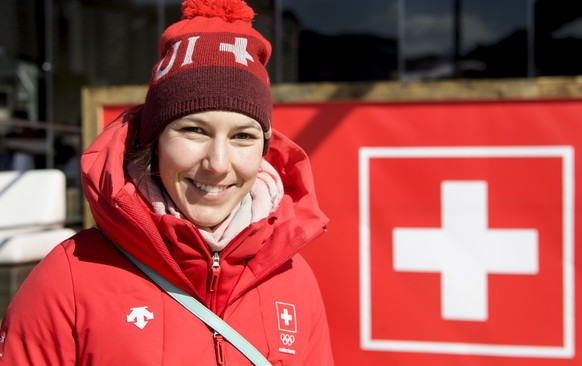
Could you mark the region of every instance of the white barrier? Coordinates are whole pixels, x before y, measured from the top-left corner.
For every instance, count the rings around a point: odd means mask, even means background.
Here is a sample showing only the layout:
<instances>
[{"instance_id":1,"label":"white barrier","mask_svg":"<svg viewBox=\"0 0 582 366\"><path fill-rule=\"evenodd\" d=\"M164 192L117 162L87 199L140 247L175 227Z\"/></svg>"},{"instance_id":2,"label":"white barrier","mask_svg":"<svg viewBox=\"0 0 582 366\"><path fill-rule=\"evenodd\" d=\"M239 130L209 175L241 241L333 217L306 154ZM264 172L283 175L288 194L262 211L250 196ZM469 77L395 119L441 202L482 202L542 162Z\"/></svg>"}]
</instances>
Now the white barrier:
<instances>
[{"instance_id":1,"label":"white barrier","mask_svg":"<svg viewBox=\"0 0 582 366\"><path fill-rule=\"evenodd\" d=\"M32 170L24 172L10 171L0 172L0 264L12 264L32 262L40 260L58 243L74 234L74 230L64 227L66 216L66 179L64 173L55 169L46 169L42 170Z\"/></svg>"}]
</instances>

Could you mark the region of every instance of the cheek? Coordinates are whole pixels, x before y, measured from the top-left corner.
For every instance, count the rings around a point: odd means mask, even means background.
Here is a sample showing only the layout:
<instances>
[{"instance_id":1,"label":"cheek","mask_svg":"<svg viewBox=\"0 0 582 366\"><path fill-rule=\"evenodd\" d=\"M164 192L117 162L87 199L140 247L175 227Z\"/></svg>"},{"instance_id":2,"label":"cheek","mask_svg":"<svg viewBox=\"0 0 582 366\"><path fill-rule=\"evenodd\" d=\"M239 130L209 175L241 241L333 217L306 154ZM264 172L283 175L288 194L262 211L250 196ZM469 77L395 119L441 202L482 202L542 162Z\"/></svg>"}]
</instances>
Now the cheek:
<instances>
[{"instance_id":1,"label":"cheek","mask_svg":"<svg viewBox=\"0 0 582 366\"><path fill-rule=\"evenodd\" d=\"M192 162L192 154L184 147L177 144L169 144L164 147L159 149L158 155L159 163L159 170L161 175L170 177L178 173L183 170L188 169Z\"/></svg>"},{"instance_id":2,"label":"cheek","mask_svg":"<svg viewBox=\"0 0 582 366\"><path fill-rule=\"evenodd\" d=\"M159 160L159 164L158 168L159 172L159 176L163 185L168 193L173 197L172 194L175 189L175 173L178 169L172 165L174 164L170 158L169 160L167 155L163 155L160 151Z\"/></svg>"},{"instance_id":3,"label":"cheek","mask_svg":"<svg viewBox=\"0 0 582 366\"><path fill-rule=\"evenodd\" d=\"M239 172L243 176L248 180L253 179L257 176L262 160L262 153L256 154L248 154L240 155L238 160Z\"/></svg>"}]
</instances>

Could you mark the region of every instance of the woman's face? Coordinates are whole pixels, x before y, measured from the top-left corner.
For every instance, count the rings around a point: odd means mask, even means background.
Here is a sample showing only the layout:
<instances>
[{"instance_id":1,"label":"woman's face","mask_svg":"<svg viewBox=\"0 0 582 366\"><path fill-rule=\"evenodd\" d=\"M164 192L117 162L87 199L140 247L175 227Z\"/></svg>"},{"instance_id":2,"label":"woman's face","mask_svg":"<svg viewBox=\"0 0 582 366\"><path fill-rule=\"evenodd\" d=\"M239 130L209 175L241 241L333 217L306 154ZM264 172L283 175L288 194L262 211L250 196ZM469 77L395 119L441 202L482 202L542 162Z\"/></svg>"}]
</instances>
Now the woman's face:
<instances>
[{"instance_id":1,"label":"woman's face","mask_svg":"<svg viewBox=\"0 0 582 366\"><path fill-rule=\"evenodd\" d=\"M176 120L169 124L160 135L158 148L159 170L163 185L183 215L197 226L212 228L221 223L250 190L256 178L262 160L263 140L263 132L259 123L255 120L245 115L233 112L221 111L207 111L189 115Z\"/></svg>"}]
</instances>

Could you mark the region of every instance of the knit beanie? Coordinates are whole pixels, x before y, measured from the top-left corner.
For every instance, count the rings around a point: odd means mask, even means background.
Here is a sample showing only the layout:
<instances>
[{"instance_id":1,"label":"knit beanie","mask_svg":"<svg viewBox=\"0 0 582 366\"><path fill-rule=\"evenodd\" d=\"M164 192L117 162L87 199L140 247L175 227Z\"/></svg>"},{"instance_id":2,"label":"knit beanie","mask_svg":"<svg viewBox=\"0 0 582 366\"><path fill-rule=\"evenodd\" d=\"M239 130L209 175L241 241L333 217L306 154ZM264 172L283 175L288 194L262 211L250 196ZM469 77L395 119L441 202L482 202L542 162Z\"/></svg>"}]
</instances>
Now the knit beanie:
<instances>
[{"instance_id":1,"label":"knit beanie","mask_svg":"<svg viewBox=\"0 0 582 366\"><path fill-rule=\"evenodd\" d=\"M271 53L271 44L253 28L251 22L254 17L254 11L242 0L185 0L182 4L182 20L168 27L162 35L160 45L160 59L153 69L148 91L143 109L140 130L140 142L142 146L150 142L172 121L192 113L213 110L231 111L244 114L259 122L264 132L265 144L263 154L267 153L271 131L271 121L272 103L269 78L266 69L266 65Z\"/></svg>"}]
</instances>

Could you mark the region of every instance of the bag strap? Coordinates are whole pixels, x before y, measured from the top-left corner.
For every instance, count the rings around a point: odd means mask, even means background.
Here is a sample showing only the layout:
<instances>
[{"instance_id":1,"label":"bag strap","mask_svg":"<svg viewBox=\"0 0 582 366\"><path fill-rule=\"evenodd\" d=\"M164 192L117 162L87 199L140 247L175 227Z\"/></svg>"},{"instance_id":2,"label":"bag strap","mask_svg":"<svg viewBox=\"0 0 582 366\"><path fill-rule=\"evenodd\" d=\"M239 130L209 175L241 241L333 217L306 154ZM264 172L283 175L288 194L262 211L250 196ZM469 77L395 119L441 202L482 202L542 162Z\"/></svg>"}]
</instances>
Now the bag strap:
<instances>
[{"instance_id":1,"label":"bag strap","mask_svg":"<svg viewBox=\"0 0 582 366\"><path fill-rule=\"evenodd\" d=\"M256 366L272 366L269 362L255 347L223 320L194 298L168 281L155 271L138 260L115 243L109 239L122 253L160 287L164 290L179 303L210 327L225 338Z\"/></svg>"}]
</instances>

